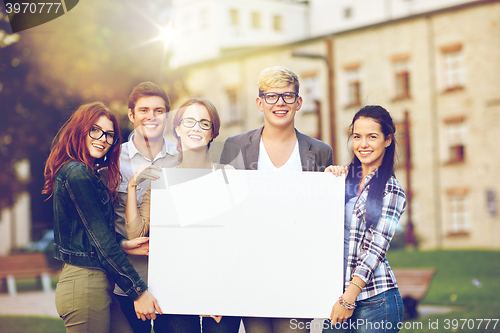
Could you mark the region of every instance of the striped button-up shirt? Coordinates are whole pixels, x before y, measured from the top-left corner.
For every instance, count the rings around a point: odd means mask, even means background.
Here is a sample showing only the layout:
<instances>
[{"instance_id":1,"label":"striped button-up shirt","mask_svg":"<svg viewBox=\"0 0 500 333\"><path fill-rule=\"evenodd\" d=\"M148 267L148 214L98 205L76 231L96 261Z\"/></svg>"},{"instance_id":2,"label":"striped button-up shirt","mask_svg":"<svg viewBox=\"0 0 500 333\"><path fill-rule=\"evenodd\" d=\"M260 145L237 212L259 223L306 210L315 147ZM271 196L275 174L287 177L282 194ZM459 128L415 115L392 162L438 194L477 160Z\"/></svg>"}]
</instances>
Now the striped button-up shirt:
<instances>
[{"instance_id":1,"label":"striped button-up shirt","mask_svg":"<svg viewBox=\"0 0 500 333\"><path fill-rule=\"evenodd\" d=\"M395 178L391 176L386 184L384 192L381 215L379 220L366 230L365 218L366 208L365 206L370 185L365 186L354 206L350 227L349 242L349 252L346 275L345 288L349 287L349 282L353 276L357 276L363 280L366 285L362 292L358 296L357 300L362 300L372 297L397 286L396 280L387 260L386 253L389 248L389 244L395 232L396 226L399 221L400 217L404 212L406 208L406 197L404 191ZM366 177L365 184L375 175L376 170Z\"/></svg>"}]
</instances>

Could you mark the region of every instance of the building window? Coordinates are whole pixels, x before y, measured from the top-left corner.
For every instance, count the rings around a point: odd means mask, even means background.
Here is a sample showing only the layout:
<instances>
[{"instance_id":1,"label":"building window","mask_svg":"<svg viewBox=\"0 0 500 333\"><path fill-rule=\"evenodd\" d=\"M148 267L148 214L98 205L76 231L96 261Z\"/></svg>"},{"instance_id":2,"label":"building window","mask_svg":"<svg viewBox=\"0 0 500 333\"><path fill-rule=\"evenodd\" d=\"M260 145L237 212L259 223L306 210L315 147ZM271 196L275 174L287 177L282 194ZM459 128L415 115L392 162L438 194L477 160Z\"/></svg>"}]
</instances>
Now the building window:
<instances>
[{"instance_id":1,"label":"building window","mask_svg":"<svg viewBox=\"0 0 500 333\"><path fill-rule=\"evenodd\" d=\"M496 197L496 191L493 189L487 189L486 192L487 206L490 216L494 217L497 215L498 209L498 205Z\"/></svg>"},{"instance_id":2,"label":"building window","mask_svg":"<svg viewBox=\"0 0 500 333\"><path fill-rule=\"evenodd\" d=\"M352 16L352 8L350 7L346 7L345 9L344 7L343 14L345 19L351 18Z\"/></svg>"},{"instance_id":3,"label":"building window","mask_svg":"<svg viewBox=\"0 0 500 333\"><path fill-rule=\"evenodd\" d=\"M395 100L404 99L410 98L410 80L409 63L407 59L402 58L395 60L394 59L393 63L395 82Z\"/></svg>"},{"instance_id":4,"label":"building window","mask_svg":"<svg viewBox=\"0 0 500 333\"><path fill-rule=\"evenodd\" d=\"M256 12L254 12L251 14L251 18L252 28L256 29L260 29L261 27L261 17L260 13Z\"/></svg>"},{"instance_id":5,"label":"building window","mask_svg":"<svg viewBox=\"0 0 500 333\"><path fill-rule=\"evenodd\" d=\"M409 143L407 137L408 125L403 121L395 123L396 128L396 132L395 134L397 142L396 149L396 162L395 167L399 169L400 168L402 169L406 167L407 160L407 156Z\"/></svg>"},{"instance_id":6,"label":"building window","mask_svg":"<svg viewBox=\"0 0 500 333\"><path fill-rule=\"evenodd\" d=\"M301 96L303 97L303 101L301 109L301 112L308 113L317 113L319 110L321 99L321 94L320 90L321 86L318 77L317 73L305 73L300 76L301 80Z\"/></svg>"},{"instance_id":7,"label":"building window","mask_svg":"<svg viewBox=\"0 0 500 333\"><path fill-rule=\"evenodd\" d=\"M448 164L461 163L465 161L465 152L466 130L465 117L454 117L452 118L445 119L445 124L447 140L447 152L448 156L447 160Z\"/></svg>"},{"instance_id":8,"label":"building window","mask_svg":"<svg viewBox=\"0 0 500 333\"><path fill-rule=\"evenodd\" d=\"M226 124L230 125L239 123L241 120L241 110L240 106L238 102L238 91L236 88L226 89L226 106L227 104L226 113Z\"/></svg>"},{"instance_id":9,"label":"building window","mask_svg":"<svg viewBox=\"0 0 500 333\"><path fill-rule=\"evenodd\" d=\"M231 26L239 26L240 22L239 15L239 11L236 9L230 9L230 20Z\"/></svg>"},{"instance_id":10,"label":"building window","mask_svg":"<svg viewBox=\"0 0 500 333\"><path fill-rule=\"evenodd\" d=\"M208 19L208 10L205 8L204 8L200 10L199 15L199 24L200 28L208 28L209 24Z\"/></svg>"},{"instance_id":11,"label":"building window","mask_svg":"<svg viewBox=\"0 0 500 333\"><path fill-rule=\"evenodd\" d=\"M450 189L447 191L448 199L448 210L449 214L448 225L447 232L448 230L448 235L467 235L470 230L470 218L468 198L468 190L461 188L459 189Z\"/></svg>"},{"instance_id":12,"label":"building window","mask_svg":"<svg viewBox=\"0 0 500 333\"><path fill-rule=\"evenodd\" d=\"M444 91L451 91L464 88L464 66L462 46L461 44L456 44L440 48L443 55L443 75Z\"/></svg>"},{"instance_id":13,"label":"building window","mask_svg":"<svg viewBox=\"0 0 500 333\"><path fill-rule=\"evenodd\" d=\"M348 107L361 105L361 87L359 71L359 65L354 66L350 66L346 67L347 91L347 105Z\"/></svg>"},{"instance_id":14,"label":"building window","mask_svg":"<svg viewBox=\"0 0 500 333\"><path fill-rule=\"evenodd\" d=\"M273 27L274 31L280 32L283 31L282 20L282 16L278 15L274 15L273 18Z\"/></svg>"},{"instance_id":15,"label":"building window","mask_svg":"<svg viewBox=\"0 0 500 333\"><path fill-rule=\"evenodd\" d=\"M190 13L186 13L183 15L182 24L183 29L191 29L191 25L190 27L191 21L191 15Z\"/></svg>"}]
</instances>

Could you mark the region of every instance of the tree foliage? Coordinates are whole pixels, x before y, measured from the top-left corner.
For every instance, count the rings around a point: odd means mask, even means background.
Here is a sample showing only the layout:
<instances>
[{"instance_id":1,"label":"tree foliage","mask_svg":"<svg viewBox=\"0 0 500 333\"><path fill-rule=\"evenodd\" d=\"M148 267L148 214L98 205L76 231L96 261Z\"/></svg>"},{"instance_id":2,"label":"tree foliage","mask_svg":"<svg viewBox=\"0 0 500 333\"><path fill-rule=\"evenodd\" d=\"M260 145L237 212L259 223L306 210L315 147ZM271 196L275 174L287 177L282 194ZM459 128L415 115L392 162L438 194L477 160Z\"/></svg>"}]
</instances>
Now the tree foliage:
<instances>
[{"instance_id":1,"label":"tree foliage","mask_svg":"<svg viewBox=\"0 0 500 333\"><path fill-rule=\"evenodd\" d=\"M0 180L0 210L13 205L18 194L26 190L30 179L24 179L22 175L18 175L16 168L17 163L28 158L30 154L48 150L59 118L63 116L65 112L61 106L56 106L44 97L47 95L46 89L41 85L34 82L29 83L27 79L33 67L25 61L30 52L17 46L21 43L21 36L9 33L10 29L6 16L2 15L0 19L0 111L2 118L0 125Z\"/></svg>"},{"instance_id":2,"label":"tree foliage","mask_svg":"<svg viewBox=\"0 0 500 333\"><path fill-rule=\"evenodd\" d=\"M166 72L168 57L162 41L152 41L160 34L158 26L166 26L169 16L169 0L149 0L145 1L123 0L101 1L81 1L73 10L50 22L16 34L12 34L6 16L0 16L0 112L3 118L0 124L0 188L0 209L12 206L18 194L25 190L30 180L22 180L17 174L15 168L16 163L35 154L48 155L53 137L72 112L81 104L98 100L105 103L118 113L123 129L129 124L125 117L128 94L135 85L143 81L152 81L164 86L173 102L185 91L181 72L174 75ZM2 7L1 13L6 13Z\"/></svg>"}]
</instances>

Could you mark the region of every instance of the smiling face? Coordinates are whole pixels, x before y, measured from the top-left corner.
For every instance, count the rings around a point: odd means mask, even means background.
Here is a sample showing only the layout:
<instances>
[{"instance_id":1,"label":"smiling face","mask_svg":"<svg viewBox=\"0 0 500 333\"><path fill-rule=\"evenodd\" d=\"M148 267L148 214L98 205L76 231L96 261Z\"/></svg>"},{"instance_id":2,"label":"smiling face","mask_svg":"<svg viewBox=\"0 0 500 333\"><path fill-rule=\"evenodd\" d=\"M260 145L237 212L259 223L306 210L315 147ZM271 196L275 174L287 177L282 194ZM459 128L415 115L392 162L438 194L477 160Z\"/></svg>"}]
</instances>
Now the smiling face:
<instances>
[{"instance_id":1,"label":"smiling face","mask_svg":"<svg viewBox=\"0 0 500 333\"><path fill-rule=\"evenodd\" d=\"M302 97L298 96L296 101L292 104L286 104L281 96L275 104L268 104L263 96L257 98L256 101L258 107L264 114L264 125L281 128L285 128L289 126L294 126L294 121L295 113L300 110L302 103ZM295 92L295 88L293 84L289 84L288 86L280 88L270 88L262 92L265 93L273 93L282 94L288 92Z\"/></svg>"},{"instance_id":2,"label":"smiling face","mask_svg":"<svg viewBox=\"0 0 500 333\"><path fill-rule=\"evenodd\" d=\"M182 151L191 150L206 150L208 144L212 138L212 129L205 130L201 128L199 123L196 122L194 126L190 128L186 126L182 123L175 127L175 131L181 142ZM182 119L191 118L197 121L206 120L212 121L209 112L205 106L198 104L194 104L187 107L182 115Z\"/></svg>"},{"instance_id":3,"label":"smiling face","mask_svg":"<svg viewBox=\"0 0 500 333\"><path fill-rule=\"evenodd\" d=\"M361 117L354 122L352 139L353 137L352 145L354 153L361 163L363 168L370 172L379 167L382 163L386 147L390 145L392 140L391 134L386 138L383 133L380 124L375 121L371 118Z\"/></svg>"},{"instance_id":4,"label":"smiling face","mask_svg":"<svg viewBox=\"0 0 500 333\"><path fill-rule=\"evenodd\" d=\"M87 133L86 142L87 148L91 157L95 160L103 157L108 151L112 145L106 142L106 135L102 135L102 137L98 139L92 138L89 133ZM105 132L114 134L114 129L113 122L105 116L101 116L96 122L93 126L98 128Z\"/></svg>"},{"instance_id":5,"label":"smiling face","mask_svg":"<svg viewBox=\"0 0 500 333\"><path fill-rule=\"evenodd\" d=\"M160 96L146 96L138 99L133 110L129 109L128 114L130 121L133 123L136 136L134 140L140 139L148 141L163 140L163 134L166 123L168 119L167 115L168 115L165 101Z\"/></svg>"}]
</instances>

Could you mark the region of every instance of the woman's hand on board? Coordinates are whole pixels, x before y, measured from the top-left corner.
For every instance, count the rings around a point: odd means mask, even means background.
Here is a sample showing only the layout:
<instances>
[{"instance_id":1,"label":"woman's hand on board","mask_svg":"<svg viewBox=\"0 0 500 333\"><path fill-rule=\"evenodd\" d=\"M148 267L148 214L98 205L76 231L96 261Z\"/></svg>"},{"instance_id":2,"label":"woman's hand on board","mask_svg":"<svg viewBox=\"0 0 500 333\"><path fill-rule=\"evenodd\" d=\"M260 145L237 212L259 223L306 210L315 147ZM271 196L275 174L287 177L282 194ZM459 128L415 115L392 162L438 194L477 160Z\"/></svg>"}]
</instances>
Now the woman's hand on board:
<instances>
[{"instance_id":1,"label":"woman's hand on board","mask_svg":"<svg viewBox=\"0 0 500 333\"><path fill-rule=\"evenodd\" d=\"M330 172L336 176L340 176L344 173L347 177L348 172L348 168L347 166L331 165L332 166L328 166L325 170L325 172Z\"/></svg>"}]
</instances>

